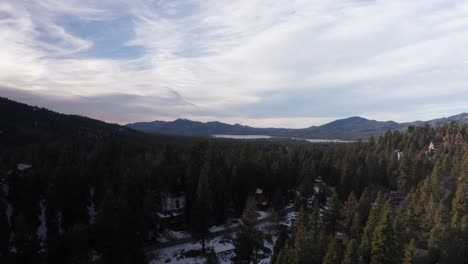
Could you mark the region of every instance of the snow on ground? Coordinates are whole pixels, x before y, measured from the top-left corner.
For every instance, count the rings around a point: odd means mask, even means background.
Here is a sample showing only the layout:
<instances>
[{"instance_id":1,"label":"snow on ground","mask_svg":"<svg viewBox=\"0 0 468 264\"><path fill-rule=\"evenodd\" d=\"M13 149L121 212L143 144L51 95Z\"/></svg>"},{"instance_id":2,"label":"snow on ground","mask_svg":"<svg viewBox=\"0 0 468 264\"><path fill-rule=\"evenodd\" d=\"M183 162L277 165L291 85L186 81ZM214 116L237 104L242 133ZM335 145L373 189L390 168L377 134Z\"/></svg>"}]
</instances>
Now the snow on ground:
<instances>
[{"instance_id":1,"label":"snow on ground","mask_svg":"<svg viewBox=\"0 0 468 264\"><path fill-rule=\"evenodd\" d=\"M216 226L216 225L209 228L209 232L214 233L212 232L217 232L225 230L225 225L220 225Z\"/></svg>"},{"instance_id":2,"label":"snow on ground","mask_svg":"<svg viewBox=\"0 0 468 264\"><path fill-rule=\"evenodd\" d=\"M155 258L149 264L168 263L188 264L191 263L205 263L206 259L204 257L198 256L201 251L201 242L193 243L179 245L162 249L155 252ZM223 237L225 236L221 236L213 239L209 241L207 241L206 245L207 253L211 247L219 257L221 263L231 263L230 259L233 255L233 253L228 251L233 251L234 247L233 242L233 236Z\"/></svg>"},{"instance_id":3,"label":"snow on ground","mask_svg":"<svg viewBox=\"0 0 468 264\"><path fill-rule=\"evenodd\" d=\"M171 264L201 264L206 262L206 259L200 255L201 251L201 242L193 243L179 245L159 250L160 251L154 253L154 259L149 263L152 264L166 263ZM206 251L209 252L212 248L217 256L220 263L223 264L227 264L232 263L232 259L235 255L234 250L234 245L235 235L231 235L227 236L222 236L214 238L206 243ZM264 245L266 249L261 253L262 257L258 262L264 264L269 264L274 245L277 239L276 235L264 240Z\"/></svg>"},{"instance_id":4,"label":"snow on ground","mask_svg":"<svg viewBox=\"0 0 468 264\"><path fill-rule=\"evenodd\" d=\"M291 212L289 212L285 217L284 221L281 221L280 224L289 227L289 228L292 227L292 224L297 217L298 213L299 212L293 211Z\"/></svg>"},{"instance_id":5,"label":"snow on ground","mask_svg":"<svg viewBox=\"0 0 468 264\"><path fill-rule=\"evenodd\" d=\"M201 242L188 243L160 249L154 252L150 264L157 264L162 263L199 264L206 262L206 258L201 256ZM232 259L235 255L234 248L235 232L234 234L218 236L206 242L206 251L209 252L212 248L217 256L220 263L225 264L232 263ZM264 245L264 249L259 252L260 259L258 260L260 264L269 264L277 238L277 233L278 223L273 219L258 223L257 228L265 234ZM292 210L284 216L280 224L291 227L294 220L297 218L298 212ZM257 220L262 220L271 216L271 212L257 211ZM220 225L218 226L213 226L208 230L212 233L222 231L226 229L227 225ZM177 232L166 230L177 236L183 236L183 232ZM290 204L284 209L291 210L294 204ZM229 226L231 228L239 224L236 223Z\"/></svg>"},{"instance_id":6,"label":"snow on ground","mask_svg":"<svg viewBox=\"0 0 468 264\"><path fill-rule=\"evenodd\" d=\"M265 240L264 245L270 252L268 253L270 254L266 254L266 257L260 260L259 263L260 264L270 264L271 262L271 257L273 253L274 249L274 246L277 240L277 236L275 235L271 237L271 240Z\"/></svg>"},{"instance_id":7,"label":"snow on ground","mask_svg":"<svg viewBox=\"0 0 468 264\"><path fill-rule=\"evenodd\" d=\"M164 232L165 232L171 237L174 239L180 239L190 237L190 234L188 232L184 231L174 231L169 229L165 229Z\"/></svg>"},{"instance_id":8,"label":"snow on ground","mask_svg":"<svg viewBox=\"0 0 468 264\"><path fill-rule=\"evenodd\" d=\"M270 213L263 211L256 211L257 215L257 220L262 220L266 218L270 215Z\"/></svg>"},{"instance_id":9,"label":"snow on ground","mask_svg":"<svg viewBox=\"0 0 468 264\"><path fill-rule=\"evenodd\" d=\"M158 231L156 238L156 239L159 243L163 243L171 241L168 239L160 233Z\"/></svg>"},{"instance_id":10,"label":"snow on ground","mask_svg":"<svg viewBox=\"0 0 468 264\"><path fill-rule=\"evenodd\" d=\"M196 242L173 246L155 251L153 259L149 264L166 263L176 263L185 264L192 263L196 264L201 263L205 263L206 259L204 257L200 256L202 247L200 242ZM219 262L223 264L233 263L231 259L235 256L234 247L235 234L230 234L216 237L206 242L206 251L209 252L213 249L218 258ZM268 221L258 224L258 229L262 231L265 235L264 244L265 249L260 252L261 258L258 263L266 264L270 263L270 259L273 252L274 245L277 239L276 232L273 236L271 230L272 224ZM209 229L210 231L215 232L223 230L225 226L215 226Z\"/></svg>"},{"instance_id":11,"label":"snow on ground","mask_svg":"<svg viewBox=\"0 0 468 264\"><path fill-rule=\"evenodd\" d=\"M235 228L240 224L238 223L232 223L228 225L227 224L223 225L216 225L209 228L209 232L212 233L221 232L227 229L229 229L227 230Z\"/></svg>"},{"instance_id":12,"label":"snow on ground","mask_svg":"<svg viewBox=\"0 0 468 264\"><path fill-rule=\"evenodd\" d=\"M314 189L315 194L318 194L320 191L320 189L318 185L314 185L313 189Z\"/></svg>"}]
</instances>

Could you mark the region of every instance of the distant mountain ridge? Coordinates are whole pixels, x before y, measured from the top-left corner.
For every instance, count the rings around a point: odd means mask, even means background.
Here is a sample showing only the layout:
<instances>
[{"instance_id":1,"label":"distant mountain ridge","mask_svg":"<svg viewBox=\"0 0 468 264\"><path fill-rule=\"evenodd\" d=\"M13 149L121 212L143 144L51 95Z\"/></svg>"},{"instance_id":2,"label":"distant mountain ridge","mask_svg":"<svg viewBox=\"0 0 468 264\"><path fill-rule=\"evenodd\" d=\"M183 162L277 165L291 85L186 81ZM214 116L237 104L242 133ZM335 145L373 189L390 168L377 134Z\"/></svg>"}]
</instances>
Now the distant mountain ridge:
<instances>
[{"instance_id":1,"label":"distant mountain ridge","mask_svg":"<svg viewBox=\"0 0 468 264\"><path fill-rule=\"evenodd\" d=\"M164 121L142 122L130 124L123 126L109 123L82 116L61 114L47 109L16 102L0 96L0 145L4 146L53 140L58 138L73 136L83 138L94 139L114 137L119 137L123 135L140 137L145 135L136 131L154 134L193 136L209 136L222 134L239 135L265 135L279 137L321 139L338 139L345 140L368 139L371 135L379 136L390 130L405 130L409 125L420 126L428 125L433 126L439 126L453 122L468 124L468 113L462 113L457 115L426 121L419 121L404 123L399 123L392 121L385 122L363 118L356 116L338 120L319 126L298 129L284 128L258 128L237 124L232 125L216 121L206 123L184 119L179 119L168 122Z\"/></svg>"},{"instance_id":2,"label":"distant mountain ridge","mask_svg":"<svg viewBox=\"0 0 468 264\"><path fill-rule=\"evenodd\" d=\"M0 97L0 146L25 145L31 143L46 142L66 137L78 137L84 139L94 139L107 138L115 136L143 134L127 127L108 123L94 119L82 116L61 114L44 108L33 106L13 101L6 98Z\"/></svg>"},{"instance_id":3,"label":"distant mountain ridge","mask_svg":"<svg viewBox=\"0 0 468 264\"><path fill-rule=\"evenodd\" d=\"M399 123L392 121L383 121L371 120L361 117L355 116L343 119L336 120L320 126L313 126L306 128L297 129L283 128L258 128L236 124L232 125L215 121L205 123L201 122L184 119L179 119L172 121L164 121L142 122L127 124L128 127L144 132L148 133L169 134L191 136L207 136L220 134L239 135L264 135L282 137L313 138L322 139L342 139L347 140L366 139L373 135L379 136L390 130L404 130L409 126L422 126L426 125L435 126L439 126L453 122L459 124L464 123L468 123L468 113L462 113L457 115L426 121L417 121L413 122Z\"/></svg>"},{"instance_id":4,"label":"distant mountain ridge","mask_svg":"<svg viewBox=\"0 0 468 264\"><path fill-rule=\"evenodd\" d=\"M193 121L185 119L178 119L168 122L162 121L144 122L129 124L127 126L133 129L148 133L174 134L191 136L193 135L200 136L220 134L250 135L269 134L276 134L290 130L292 129L274 128L257 128L236 124L232 125L215 121L205 123L197 121Z\"/></svg>"}]
</instances>

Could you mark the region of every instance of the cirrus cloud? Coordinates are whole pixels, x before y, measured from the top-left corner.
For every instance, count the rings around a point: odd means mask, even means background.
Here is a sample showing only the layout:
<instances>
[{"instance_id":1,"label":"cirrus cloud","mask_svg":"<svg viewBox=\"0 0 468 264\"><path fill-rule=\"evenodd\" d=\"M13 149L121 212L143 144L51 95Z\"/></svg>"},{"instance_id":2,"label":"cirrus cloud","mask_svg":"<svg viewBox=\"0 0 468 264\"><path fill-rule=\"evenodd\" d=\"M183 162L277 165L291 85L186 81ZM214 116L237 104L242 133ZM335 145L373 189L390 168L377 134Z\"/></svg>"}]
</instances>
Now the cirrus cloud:
<instances>
[{"instance_id":1,"label":"cirrus cloud","mask_svg":"<svg viewBox=\"0 0 468 264\"><path fill-rule=\"evenodd\" d=\"M0 94L18 100L30 94L28 103L39 104L67 113L78 113L118 123L159 119L166 120L181 117L199 120L216 120L262 126L306 127L341 117L356 115L400 121L434 118L463 111L468 102L467 76L468 64L468 4L458 1L437 0L417 1L394 0L390 1L337 0L325 1L276 1L256 0L223 1L207 0L161 1L139 0L135 1L47 0L42 1L8 0L0 3L0 88Z\"/></svg>"}]
</instances>

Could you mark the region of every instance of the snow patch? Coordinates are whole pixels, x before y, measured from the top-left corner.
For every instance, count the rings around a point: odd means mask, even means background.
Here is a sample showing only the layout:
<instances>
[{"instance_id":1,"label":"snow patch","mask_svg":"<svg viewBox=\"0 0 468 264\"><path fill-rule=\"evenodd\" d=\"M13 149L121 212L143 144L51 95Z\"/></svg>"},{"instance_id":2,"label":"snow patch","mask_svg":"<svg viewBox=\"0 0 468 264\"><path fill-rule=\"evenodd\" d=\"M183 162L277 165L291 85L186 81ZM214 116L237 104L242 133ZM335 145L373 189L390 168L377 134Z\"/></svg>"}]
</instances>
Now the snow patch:
<instances>
[{"instance_id":1,"label":"snow patch","mask_svg":"<svg viewBox=\"0 0 468 264\"><path fill-rule=\"evenodd\" d=\"M18 164L17 165L17 170L20 171L24 171L28 169L32 168L32 165L20 163Z\"/></svg>"},{"instance_id":2,"label":"snow patch","mask_svg":"<svg viewBox=\"0 0 468 264\"><path fill-rule=\"evenodd\" d=\"M186 238L190 237L190 234L188 232L182 231L175 231L168 229L166 229L162 232L164 232L174 239L179 239Z\"/></svg>"},{"instance_id":3,"label":"snow patch","mask_svg":"<svg viewBox=\"0 0 468 264\"><path fill-rule=\"evenodd\" d=\"M262 220L266 218L270 215L270 213L262 211L256 211L257 215L257 220Z\"/></svg>"}]
</instances>

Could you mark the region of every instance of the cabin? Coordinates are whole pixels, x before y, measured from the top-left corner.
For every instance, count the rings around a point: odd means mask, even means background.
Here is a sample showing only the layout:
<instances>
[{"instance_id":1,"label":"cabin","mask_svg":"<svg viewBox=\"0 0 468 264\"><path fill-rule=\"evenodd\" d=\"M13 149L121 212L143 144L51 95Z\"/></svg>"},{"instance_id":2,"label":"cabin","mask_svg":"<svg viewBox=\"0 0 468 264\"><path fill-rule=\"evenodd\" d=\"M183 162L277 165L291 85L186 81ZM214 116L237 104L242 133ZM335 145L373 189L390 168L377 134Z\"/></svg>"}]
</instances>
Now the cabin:
<instances>
[{"instance_id":1,"label":"cabin","mask_svg":"<svg viewBox=\"0 0 468 264\"><path fill-rule=\"evenodd\" d=\"M10 170L7 174L8 177L12 177L23 176L26 174L31 172L32 170L32 165L24 163L18 163L14 169Z\"/></svg>"},{"instance_id":2,"label":"cabin","mask_svg":"<svg viewBox=\"0 0 468 264\"><path fill-rule=\"evenodd\" d=\"M460 132L458 132L455 138L455 145L462 145L464 141L463 136Z\"/></svg>"},{"instance_id":3,"label":"cabin","mask_svg":"<svg viewBox=\"0 0 468 264\"><path fill-rule=\"evenodd\" d=\"M160 211L158 214L160 221L160 230L167 228L176 231L185 230L184 212L186 201L185 193L181 192L163 192L160 196Z\"/></svg>"},{"instance_id":4,"label":"cabin","mask_svg":"<svg viewBox=\"0 0 468 264\"><path fill-rule=\"evenodd\" d=\"M255 194L255 198L256 204L258 209L263 210L267 210L268 208L269 202L268 197L264 195L263 190L259 188L258 187Z\"/></svg>"},{"instance_id":5,"label":"cabin","mask_svg":"<svg viewBox=\"0 0 468 264\"><path fill-rule=\"evenodd\" d=\"M436 151L436 149L434 143L431 141L427 149L426 153L427 155L431 155L435 153Z\"/></svg>"},{"instance_id":6,"label":"cabin","mask_svg":"<svg viewBox=\"0 0 468 264\"><path fill-rule=\"evenodd\" d=\"M430 142L428 149L428 151L432 152L435 151L435 144L434 146L433 142Z\"/></svg>"},{"instance_id":7,"label":"cabin","mask_svg":"<svg viewBox=\"0 0 468 264\"><path fill-rule=\"evenodd\" d=\"M398 149L393 152L396 154L397 158L398 161L401 160L402 156L403 158L403 152Z\"/></svg>"},{"instance_id":8,"label":"cabin","mask_svg":"<svg viewBox=\"0 0 468 264\"><path fill-rule=\"evenodd\" d=\"M17 171L18 171L22 172L27 170L33 167L32 166L32 165L22 163L18 163L20 164L17 164Z\"/></svg>"},{"instance_id":9,"label":"cabin","mask_svg":"<svg viewBox=\"0 0 468 264\"><path fill-rule=\"evenodd\" d=\"M406 198L406 194L401 192L393 191L389 192L391 193L387 193L383 194L383 197L384 201L388 201L395 207L399 206Z\"/></svg>"}]
</instances>

